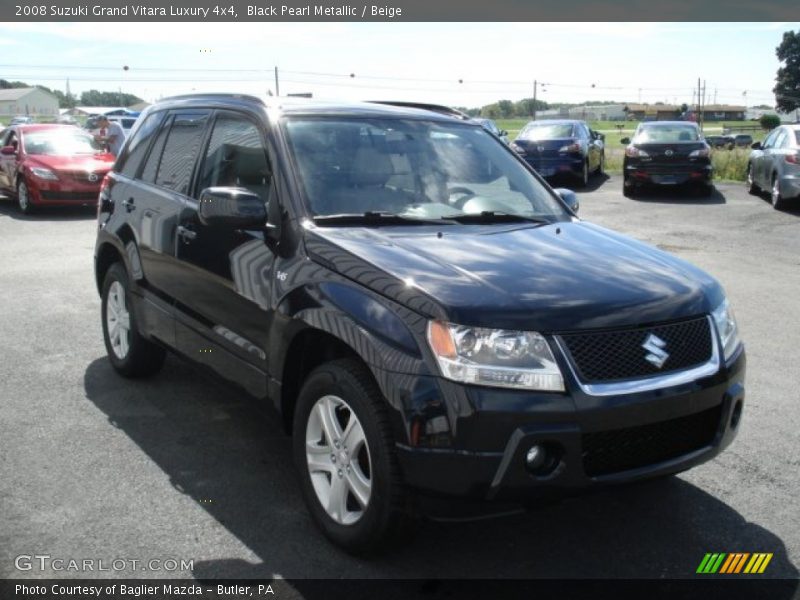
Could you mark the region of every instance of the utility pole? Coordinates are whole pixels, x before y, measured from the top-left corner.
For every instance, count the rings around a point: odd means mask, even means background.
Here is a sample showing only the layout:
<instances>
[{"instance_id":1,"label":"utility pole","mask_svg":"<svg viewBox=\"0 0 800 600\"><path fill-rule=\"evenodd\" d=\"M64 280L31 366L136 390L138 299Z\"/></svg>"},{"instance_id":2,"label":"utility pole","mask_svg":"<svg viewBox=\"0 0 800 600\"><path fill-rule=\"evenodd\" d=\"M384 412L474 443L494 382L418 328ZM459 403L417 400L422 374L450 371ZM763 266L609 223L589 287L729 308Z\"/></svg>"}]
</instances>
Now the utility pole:
<instances>
[{"instance_id":1,"label":"utility pole","mask_svg":"<svg viewBox=\"0 0 800 600\"><path fill-rule=\"evenodd\" d=\"M538 81L534 79L533 88L533 96L532 111L532 115L534 122L536 119L536 111L537 113L536 107L537 95Z\"/></svg>"},{"instance_id":2,"label":"utility pole","mask_svg":"<svg viewBox=\"0 0 800 600\"><path fill-rule=\"evenodd\" d=\"M274 68L275 86L276 96L280 96L279 89L279 77L278 68L276 65Z\"/></svg>"}]
</instances>

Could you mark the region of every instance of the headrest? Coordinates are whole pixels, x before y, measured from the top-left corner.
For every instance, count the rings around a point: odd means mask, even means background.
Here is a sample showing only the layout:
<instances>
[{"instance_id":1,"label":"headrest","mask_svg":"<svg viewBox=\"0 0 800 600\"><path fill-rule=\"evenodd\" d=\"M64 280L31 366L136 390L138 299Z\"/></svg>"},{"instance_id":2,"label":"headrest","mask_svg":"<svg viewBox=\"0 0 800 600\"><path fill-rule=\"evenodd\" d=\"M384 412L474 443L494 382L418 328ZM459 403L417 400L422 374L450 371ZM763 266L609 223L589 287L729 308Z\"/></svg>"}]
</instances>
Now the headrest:
<instances>
[{"instance_id":1,"label":"headrest","mask_svg":"<svg viewBox=\"0 0 800 600\"><path fill-rule=\"evenodd\" d=\"M386 154L371 146L362 146L356 152L352 166L350 179L352 184L361 185L376 186L385 184L394 173L394 169L390 157Z\"/></svg>"}]
</instances>

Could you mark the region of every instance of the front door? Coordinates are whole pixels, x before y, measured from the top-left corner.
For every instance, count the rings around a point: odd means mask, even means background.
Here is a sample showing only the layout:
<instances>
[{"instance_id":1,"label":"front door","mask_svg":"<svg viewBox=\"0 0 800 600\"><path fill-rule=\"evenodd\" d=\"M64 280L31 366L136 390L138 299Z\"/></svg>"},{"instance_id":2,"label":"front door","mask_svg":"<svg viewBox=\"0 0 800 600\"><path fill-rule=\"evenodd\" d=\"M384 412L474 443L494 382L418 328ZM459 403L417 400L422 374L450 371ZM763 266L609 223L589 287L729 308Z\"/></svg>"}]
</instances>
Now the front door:
<instances>
[{"instance_id":1,"label":"front door","mask_svg":"<svg viewBox=\"0 0 800 600\"><path fill-rule=\"evenodd\" d=\"M199 220L198 209L202 190L209 187L232 187L245 188L259 195L267 203L272 183L272 172L266 149L264 132L255 120L237 112L221 111L216 114L209 139L200 162L193 194L186 199L178 220L179 238L177 243L178 285L177 300L179 304L190 308L183 316L186 327L178 327L179 344L183 343L191 352L193 344L201 343L197 335L201 333L214 346L236 358L232 362L221 355L209 363L229 378L235 378L247 389L257 395L265 394L259 387L266 384L267 351L267 336L272 316L270 294L274 256L264 241L263 231L236 230L223 227L203 225Z\"/></svg>"}]
</instances>

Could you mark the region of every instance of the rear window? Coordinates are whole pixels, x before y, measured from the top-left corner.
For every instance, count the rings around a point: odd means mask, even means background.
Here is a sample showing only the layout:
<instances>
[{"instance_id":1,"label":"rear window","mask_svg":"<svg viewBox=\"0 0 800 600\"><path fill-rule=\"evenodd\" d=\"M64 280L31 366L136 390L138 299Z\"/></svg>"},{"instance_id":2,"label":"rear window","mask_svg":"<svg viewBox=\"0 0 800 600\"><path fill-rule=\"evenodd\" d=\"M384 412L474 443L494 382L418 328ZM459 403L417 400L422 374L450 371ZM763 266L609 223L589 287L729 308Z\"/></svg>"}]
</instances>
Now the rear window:
<instances>
[{"instance_id":1,"label":"rear window","mask_svg":"<svg viewBox=\"0 0 800 600\"><path fill-rule=\"evenodd\" d=\"M640 127L634 139L634 143L663 143L694 142L699 141L698 129L694 126L686 124L653 124Z\"/></svg>"},{"instance_id":2,"label":"rear window","mask_svg":"<svg viewBox=\"0 0 800 600\"><path fill-rule=\"evenodd\" d=\"M538 140L554 139L574 137L574 128L573 124L557 124L537 123L528 125L519 133L519 139Z\"/></svg>"}]
</instances>

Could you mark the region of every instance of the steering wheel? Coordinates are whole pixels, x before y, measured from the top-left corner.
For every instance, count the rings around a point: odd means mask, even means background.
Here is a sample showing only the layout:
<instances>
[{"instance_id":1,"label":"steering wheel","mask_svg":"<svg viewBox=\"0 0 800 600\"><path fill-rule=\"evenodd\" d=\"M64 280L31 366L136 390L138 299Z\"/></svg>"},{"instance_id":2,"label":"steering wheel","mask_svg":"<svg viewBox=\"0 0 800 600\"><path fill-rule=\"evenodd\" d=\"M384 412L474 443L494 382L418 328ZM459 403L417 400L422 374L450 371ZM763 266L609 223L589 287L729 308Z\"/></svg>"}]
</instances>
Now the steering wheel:
<instances>
[{"instance_id":1,"label":"steering wheel","mask_svg":"<svg viewBox=\"0 0 800 600\"><path fill-rule=\"evenodd\" d=\"M459 186L448 189L448 192L451 197L457 193L461 196L449 202L460 210L466 202L477 195L474 191L466 187Z\"/></svg>"}]
</instances>

